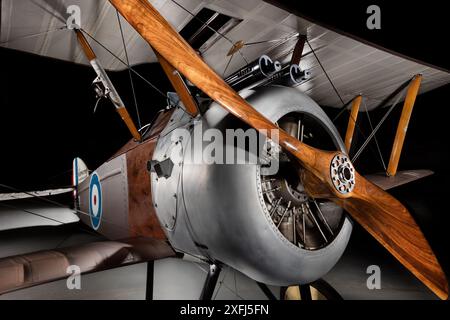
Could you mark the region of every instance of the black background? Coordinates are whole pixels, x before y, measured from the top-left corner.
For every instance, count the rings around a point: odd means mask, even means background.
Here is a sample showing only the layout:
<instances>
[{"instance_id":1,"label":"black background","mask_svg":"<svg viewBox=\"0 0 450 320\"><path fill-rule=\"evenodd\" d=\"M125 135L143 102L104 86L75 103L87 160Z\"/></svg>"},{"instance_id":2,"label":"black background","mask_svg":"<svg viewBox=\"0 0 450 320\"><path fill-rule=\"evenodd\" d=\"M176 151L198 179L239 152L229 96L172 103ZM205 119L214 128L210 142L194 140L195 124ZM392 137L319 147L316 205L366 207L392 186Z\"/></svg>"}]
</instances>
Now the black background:
<instances>
[{"instance_id":1,"label":"black background","mask_svg":"<svg viewBox=\"0 0 450 320\"><path fill-rule=\"evenodd\" d=\"M91 170L96 168L129 139L129 134L108 101L101 102L97 112L93 114L95 98L90 85L95 76L94 72L88 67L0 48L0 144L1 148L0 167L0 183L28 190L70 185L72 160L76 155L85 160ZM292 1L279 1L287 8L312 19L403 54L443 68L450 69L448 41L450 11L445 8L444 1L413 2L409 1L361 1L354 4L342 1ZM450 89L449 85L418 97L409 129L399 169L432 169L436 174L432 177L397 189L392 192L407 205L424 230L448 275L450 264L448 253L448 190L449 172L448 116ZM135 78L137 96L143 124L149 122L157 110L167 105L164 99L139 79ZM131 114L135 117L132 97L127 71L109 73ZM398 110L382 128L378 137L387 161L399 114ZM170 87L159 66L148 64L135 68L165 92ZM379 4L382 14L382 30L368 30L366 26L366 7L371 4ZM381 170L376 154L369 150L356 165L363 172L372 172ZM385 110L372 112L375 123ZM346 117L342 117L338 123L341 130L345 129ZM359 125L369 133L363 116ZM362 238L358 228L353 236ZM331 116L335 110L326 109Z\"/></svg>"}]
</instances>

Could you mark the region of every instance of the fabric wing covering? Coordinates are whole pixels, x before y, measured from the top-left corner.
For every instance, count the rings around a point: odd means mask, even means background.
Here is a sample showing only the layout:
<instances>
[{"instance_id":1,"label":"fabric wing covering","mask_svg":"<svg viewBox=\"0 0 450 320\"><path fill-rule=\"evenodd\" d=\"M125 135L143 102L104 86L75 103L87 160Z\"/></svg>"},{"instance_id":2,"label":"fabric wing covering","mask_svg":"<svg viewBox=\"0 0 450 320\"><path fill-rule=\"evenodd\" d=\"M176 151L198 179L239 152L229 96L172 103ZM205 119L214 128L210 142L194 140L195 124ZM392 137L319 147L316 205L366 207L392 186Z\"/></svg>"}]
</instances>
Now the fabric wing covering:
<instances>
[{"instance_id":1,"label":"fabric wing covering","mask_svg":"<svg viewBox=\"0 0 450 320\"><path fill-rule=\"evenodd\" d=\"M225 37L217 37L202 54L204 58L219 74L223 73L229 60L226 55L234 43L241 40L254 45L246 45L233 57L225 75L233 72L264 54L285 63L290 60L299 33L307 35L308 40L345 102L349 101L359 94L364 94L367 110L377 106L388 96L417 73L423 75L420 94L450 83L450 74L448 70L444 70L415 61L366 44L324 28L260 0L201 1L197 0L171 0L151 0L151 2L172 25L179 31L193 19L193 14L197 14L204 7L237 19L238 23L231 28L222 30ZM1 46L76 63L88 64L77 43L74 32L64 28L68 17L67 8L70 4L80 6L81 27L125 62L125 54L119 28L117 13L107 0L92 1L88 0L24 0L20 1L5 0L1 1ZM312 77L297 88L305 92L321 105L333 107L342 107L342 103L335 93L308 45L305 46L300 67L311 70ZM148 45L125 20L121 18L130 64L135 65L158 61ZM111 70L123 70L126 66L119 61L95 42L89 39L94 50L105 68Z\"/></svg>"}]
</instances>

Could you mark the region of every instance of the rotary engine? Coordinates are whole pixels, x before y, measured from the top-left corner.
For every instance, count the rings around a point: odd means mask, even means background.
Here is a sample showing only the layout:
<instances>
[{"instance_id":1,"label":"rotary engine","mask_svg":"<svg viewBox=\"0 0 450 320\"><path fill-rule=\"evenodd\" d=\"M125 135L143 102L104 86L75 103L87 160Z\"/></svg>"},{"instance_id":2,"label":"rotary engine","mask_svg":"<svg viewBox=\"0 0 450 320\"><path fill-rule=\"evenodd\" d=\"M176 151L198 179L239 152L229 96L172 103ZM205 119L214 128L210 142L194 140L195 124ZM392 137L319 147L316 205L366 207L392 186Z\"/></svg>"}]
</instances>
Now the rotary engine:
<instances>
[{"instance_id":1,"label":"rotary engine","mask_svg":"<svg viewBox=\"0 0 450 320\"><path fill-rule=\"evenodd\" d=\"M351 222L339 207L330 202L310 198L304 189L299 174L300 169L278 146L275 139L268 141L217 105L213 103L203 117L193 119L181 108L177 108L167 126L160 135L152 160L151 184L153 201L157 215L173 247L180 252L227 264L257 281L280 286L309 283L323 276L333 267L342 254L348 242L352 228ZM296 89L274 86L241 93L253 107L290 134L310 145L321 149L346 151L343 143L336 129L320 107L311 99ZM240 144L238 134L243 134L246 142ZM257 144L257 152L250 147ZM252 142L252 133L257 139Z\"/></svg>"}]
</instances>

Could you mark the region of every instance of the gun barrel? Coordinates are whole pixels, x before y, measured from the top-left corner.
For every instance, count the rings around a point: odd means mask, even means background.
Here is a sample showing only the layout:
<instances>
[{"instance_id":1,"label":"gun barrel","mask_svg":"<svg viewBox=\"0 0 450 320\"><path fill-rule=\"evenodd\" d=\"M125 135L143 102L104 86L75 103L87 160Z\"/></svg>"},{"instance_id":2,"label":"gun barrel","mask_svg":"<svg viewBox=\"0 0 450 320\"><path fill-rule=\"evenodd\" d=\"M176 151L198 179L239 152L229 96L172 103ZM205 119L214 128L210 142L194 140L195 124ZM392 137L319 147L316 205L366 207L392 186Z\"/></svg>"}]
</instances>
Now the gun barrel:
<instances>
[{"instance_id":1,"label":"gun barrel","mask_svg":"<svg viewBox=\"0 0 450 320\"><path fill-rule=\"evenodd\" d=\"M260 58L247 65L230 75L225 80L231 87L237 91L247 88L264 80L269 78L281 70L281 65L278 61L274 61L267 56L263 54Z\"/></svg>"}]
</instances>

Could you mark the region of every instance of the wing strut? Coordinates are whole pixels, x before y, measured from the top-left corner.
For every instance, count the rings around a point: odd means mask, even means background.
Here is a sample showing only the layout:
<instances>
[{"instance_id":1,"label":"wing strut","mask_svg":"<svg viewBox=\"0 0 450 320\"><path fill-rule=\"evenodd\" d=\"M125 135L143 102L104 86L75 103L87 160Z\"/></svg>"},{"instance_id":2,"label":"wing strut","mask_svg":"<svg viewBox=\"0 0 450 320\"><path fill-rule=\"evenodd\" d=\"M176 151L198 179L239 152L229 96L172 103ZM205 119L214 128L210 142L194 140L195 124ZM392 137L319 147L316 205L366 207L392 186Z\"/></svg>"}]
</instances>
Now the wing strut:
<instances>
[{"instance_id":1,"label":"wing strut","mask_svg":"<svg viewBox=\"0 0 450 320\"><path fill-rule=\"evenodd\" d=\"M191 94L184 81L179 73L166 59L156 52L155 52L158 59L163 69L182 102L183 102L185 108L188 113L194 117L198 115L199 112L197 104L194 98Z\"/></svg>"},{"instance_id":2,"label":"wing strut","mask_svg":"<svg viewBox=\"0 0 450 320\"><path fill-rule=\"evenodd\" d=\"M105 88L105 92L113 104L135 140L139 141L141 140L141 136L136 127L126 108L117 91L108 76L106 72L98 60L92 48L89 44L87 40L79 29L74 29L81 47L83 51L89 62L95 71L99 79L103 84Z\"/></svg>"},{"instance_id":3,"label":"wing strut","mask_svg":"<svg viewBox=\"0 0 450 320\"><path fill-rule=\"evenodd\" d=\"M358 95L353 101L350 115L346 133L345 140L345 144L347 152L350 153L350 150L354 133L355 128L358 115L362 99L362 95Z\"/></svg>"},{"instance_id":4,"label":"wing strut","mask_svg":"<svg viewBox=\"0 0 450 320\"><path fill-rule=\"evenodd\" d=\"M408 89L402 112L398 126L393 146L387 171L388 176L395 176L397 172L400 157L409 123L412 113L416 98L418 94L422 78L422 75L416 75L412 81Z\"/></svg>"}]
</instances>

